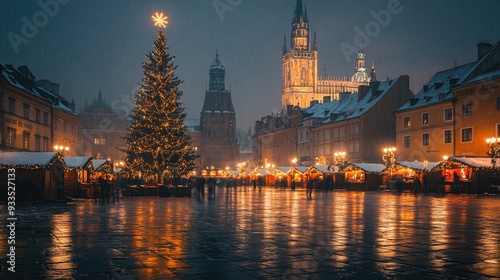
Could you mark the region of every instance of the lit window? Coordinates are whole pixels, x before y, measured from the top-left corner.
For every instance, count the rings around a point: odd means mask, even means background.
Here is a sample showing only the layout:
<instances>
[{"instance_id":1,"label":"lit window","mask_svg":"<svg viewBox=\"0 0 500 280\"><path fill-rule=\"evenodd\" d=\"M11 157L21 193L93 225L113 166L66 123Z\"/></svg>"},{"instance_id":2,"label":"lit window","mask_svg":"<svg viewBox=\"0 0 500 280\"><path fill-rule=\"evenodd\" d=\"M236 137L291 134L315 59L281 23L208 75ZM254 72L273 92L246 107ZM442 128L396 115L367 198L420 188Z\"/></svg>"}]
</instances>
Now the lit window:
<instances>
[{"instance_id":1,"label":"lit window","mask_svg":"<svg viewBox=\"0 0 500 280\"><path fill-rule=\"evenodd\" d=\"M16 130L11 128L8 128L8 146L11 147L15 147L16 135Z\"/></svg>"},{"instance_id":2,"label":"lit window","mask_svg":"<svg viewBox=\"0 0 500 280\"><path fill-rule=\"evenodd\" d=\"M425 113L423 114L422 115L422 124L424 125L428 125L429 123L429 113Z\"/></svg>"},{"instance_id":3,"label":"lit window","mask_svg":"<svg viewBox=\"0 0 500 280\"><path fill-rule=\"evenodd\" d=\"M411 117L405 117L403 121L404 128L410 128L411 126Z\"/></svg>"},{"instance_id":4,"label":"lit window","mask_svg":"<svg viewBox=\"0 0 500 280\"><path fill-rule=\"evenodd\" d=\"M23 149L28 150L29 150L30 146L29 144L31 143L29 143L30 137L30 133L24 132L23 135Z\"/></svg>"}]
</instances>

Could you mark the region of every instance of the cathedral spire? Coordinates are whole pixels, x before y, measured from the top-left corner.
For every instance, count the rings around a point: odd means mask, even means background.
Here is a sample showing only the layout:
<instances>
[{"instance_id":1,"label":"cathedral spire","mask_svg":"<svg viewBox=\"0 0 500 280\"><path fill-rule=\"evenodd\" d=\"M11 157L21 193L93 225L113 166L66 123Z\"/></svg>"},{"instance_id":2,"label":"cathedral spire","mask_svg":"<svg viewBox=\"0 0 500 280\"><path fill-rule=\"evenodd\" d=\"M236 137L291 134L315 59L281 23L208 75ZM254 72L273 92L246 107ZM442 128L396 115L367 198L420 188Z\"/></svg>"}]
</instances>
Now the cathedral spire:
<instances>
[{"instance_id":1,"label":"cathedral spire","mask_svg":"<svg viewBox=\"0 0 500 280\"><path fill-rule=\"evenodd\" d=\"M287 49L286 38L286 34L284 34L283 50L283 55L284 55L286 54L288 50Z\"/></svg>"},{"instance_id":2,"label":"cathedral spire","mask_svg":"<svg viewBox=\"0 0 500 280\"><path fill-rule=\"evenodd\" d=\"M304 16L303 11L303 7L302 0L297 0L296 3L294 17L294 23L295 23L299 22L301 17L303 18Z\"/></svg>"},{"instance_id":3,"label":"cathedral spire","mask_svg":"<svg viewBox=\"0 0 500 280\"><path fill-rule=\"evenodd\" d=\"M209 74L210 78L209 85L209 91L224 91L225 89L225 70L224 66L220 63L219 57L218 50L216 50L216 57L214 62L210 67Z\"/></svg>"},{"instance_id":4,"label":"cathedral spire","mask_svg":"<svg viewBox=\"0 0 500 280\"><path fill-rule=\"evenodd\" d=\"M100 88L99 87L98 96L98 101L101 102L103 101L102 93Z\"/></svg>"}]
</instances>

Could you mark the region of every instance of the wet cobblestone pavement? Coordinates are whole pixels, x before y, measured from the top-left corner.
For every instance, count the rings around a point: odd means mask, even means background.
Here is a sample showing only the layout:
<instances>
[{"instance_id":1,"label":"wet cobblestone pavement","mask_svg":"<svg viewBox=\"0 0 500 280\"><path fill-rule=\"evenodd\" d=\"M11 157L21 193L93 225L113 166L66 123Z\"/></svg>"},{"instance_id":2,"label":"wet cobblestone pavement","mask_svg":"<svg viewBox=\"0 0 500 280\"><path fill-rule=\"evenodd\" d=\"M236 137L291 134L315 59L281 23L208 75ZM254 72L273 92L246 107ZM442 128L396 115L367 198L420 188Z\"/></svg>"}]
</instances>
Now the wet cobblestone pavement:
<instances>
[{"instance_id":1,"label":"wet cobblestone pavement","mask_svg":"<svg viewBox=\"0 0 500 280\"><path fill-rule=\"evenodd\" d=\"M7 226L1 227L1 279L8 279L273 279L477 279L500 278L500 196L398 194L387 192L313 192L313 199L307 199L305 190L287 190L268 188L239 187L218 189L214 198L205 193L203 198L182 198L126 197L108 204L95 204L90 200L81 200L63 204L27 205L17 207L15 274L7 270ZM6 224L6 205L1 205L2 221Z\"/></svg>"}]
</instances>

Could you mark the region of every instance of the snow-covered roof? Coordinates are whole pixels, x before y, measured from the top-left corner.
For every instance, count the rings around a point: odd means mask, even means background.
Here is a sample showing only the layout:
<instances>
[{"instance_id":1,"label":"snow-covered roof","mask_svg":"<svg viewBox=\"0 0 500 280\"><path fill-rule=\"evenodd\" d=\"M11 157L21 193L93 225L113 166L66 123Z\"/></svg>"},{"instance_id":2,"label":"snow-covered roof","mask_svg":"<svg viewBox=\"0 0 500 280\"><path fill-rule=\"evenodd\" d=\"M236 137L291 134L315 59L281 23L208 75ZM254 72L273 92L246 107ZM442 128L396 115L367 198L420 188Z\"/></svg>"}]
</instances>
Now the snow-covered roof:
<instances>
[{"instance_id":1,"label":"snow-covered roof","mask_svg":"<svg viewBox=\"0 0 500 280\"><path fill-rule=\"evenodd\" d=\"M106 159L92 159L92 163L94 171L96 171L108 162Z\"/></svg>"},{"instance_id":2,"label":"snow-covered roof","mask_svg":"<svg viewBox=\"0 0 500 280\"><path fill-rule=\"evenodd\" d=\"M277 167L277 169L278 170L286 174L286 173L290 172L290 170L294 167L288 166L281 166Z\"/></svg>"},{"instance_id":3,"label":"snow-covered roof","mask_svg":"<svg viewBox=\"0 0 500 280\"><path fill-rule=\"evenodd\" d=\"M39 98L43 99L52 104L52 107L66 112L75 115L77 114L70 109L70 108L61 102L62 98L59 96L57 96L34 83L32 83L31 90L22 85L23 82L17 79L20 79L26 82L28 80L19 70L15 69L10 65L4 65L0 63L0 70L3 77L13 86L18 88Z\"/></svg>"},{"instance_id":4,"label":"snow-covered roof","mask_svg":"<svg viewBox=\"0 0 500 280\"><path fill-rule=\"evenodd\" d=\"M444 167L448 165L453 165L453 162L463 164L472 168L488 168L492 167L492 159L487 157L451 157L446 160L447 161L442 162L433 169L437 170L441 169ZM496 159L496 166L500 166L500 159Z\"/></svg>"},{"instance_id":5,"label":"snow-covered roof","mask_svg":"<svg viewBox=\"0 0 500 280\"><path fill-rule=\"evenodd\" d=\"M415 170L426 170L424 169L430 170L432 169L440 163L441 162L428 162L427 168L425 167L424 162L420 162L414 161L415 162L407 161L396 162L395 164Z\"/></svg>"},{"instance_id":6,"label":"snow-covered roof","mask_svg":"<svg viewBox=\"0 0 500 280\"><path fill-rule=\"evenodd\" d=\"M383 171L386 167L382 164L374 163L350 163L346 168L348 169L354 167L353 169L359 169L365 172L370 173L379 173Z\"/></svg>"},{"instance_id":7,"label":"snow-covered roof","mask_svg":"<svg viewBox=\"0 0 500 280\"><path fill-rule=\"evenodd\" d=\"M398 81L401 77L395 79L382 82L377 82L375 85L376 89L370 87L365 95L360 100L358 92L343 96L341 101L338 100L334 100L330 102L314 104L314 105L302 110L303 122L310 119L321 119L323 123L341 121L360 117L372 108Z\"/></svg>"},{"instance_id":8,"label":"snow-covered roof","mask_svg":"<svg viewBox=\"0 0 500 280\"><path fill-rule=\"evenodd\" d=\"M312 165L308 167L307 172L311 172L312 170L316 170L322 173L328 173L332 172L327 168L330 166L320 165Z\"/></svg>"},{"instance_id":9,"label":"snow-covered roof","mask_svg":"<svg viewBox=\"0 0 500 280\"><path fill-rule=\"evenodd\" d=\"M49 166L58 158L58 154L55 152L0 152L0 168L5 167L14 166L22 168L44 168Z\"/></svg>"},{"instance_id":10,"label":"snow-covered roof","mask_svg":"<svg viewBox=\"0 0 500 280\"><path fill-rule=\"evenodd\" d=\"M64 157L64 160L68 168L85 168L88 166L87 165L92 163L91 159L93 159L91 157L81 156L77 156L73 157Z\"/></svg>"},{"instance_id":11,"label":"snow-covered roof","mask_svg":"<svg viewBox=\"0 0 500 280\"><path fill-rule=\"evenodd\" d=\"M422 88L417 94L417 95L398 109L397 112L430 105L453 100L453 95L451 91L452 86L458 83L468 75L475 65L475 63L470 63L450 69L438 72L432 76L432 77Z\"/></svg>"},{"instance_id":12,"label":"snow-covered roof","mask_svg":"<svg viewBox=\"0 0 500 280\"><path fill-rule=\"evenodd\" d=\"M301 173L305 173L308 168L308 166L295 166L293 167Z\"/></svg>"}]
</instances>

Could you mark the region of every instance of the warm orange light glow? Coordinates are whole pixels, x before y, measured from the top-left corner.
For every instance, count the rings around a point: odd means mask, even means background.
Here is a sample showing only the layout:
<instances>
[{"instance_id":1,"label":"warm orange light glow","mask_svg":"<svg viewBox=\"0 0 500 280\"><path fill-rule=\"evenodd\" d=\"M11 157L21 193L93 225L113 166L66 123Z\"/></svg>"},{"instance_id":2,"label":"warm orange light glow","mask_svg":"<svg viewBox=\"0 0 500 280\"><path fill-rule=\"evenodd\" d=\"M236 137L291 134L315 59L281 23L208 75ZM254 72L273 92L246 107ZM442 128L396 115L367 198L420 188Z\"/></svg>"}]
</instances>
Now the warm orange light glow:
<instances>
[{"instance_id":1,"label":"warm orange light glow","mask_svg":"<svg viewBox=\"0 0 500 280\"><path fill-rule=\"evenodd\" d=\"M167 18L167 16L164 16L163 13L160 13L156 12L155 15L152 16L152 20L154 21L156 27L157 26L160 28L165 28L168 23Z\"/></svg>"}]
</instances>

